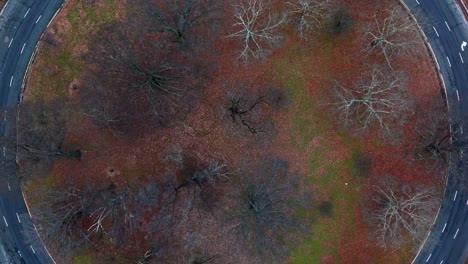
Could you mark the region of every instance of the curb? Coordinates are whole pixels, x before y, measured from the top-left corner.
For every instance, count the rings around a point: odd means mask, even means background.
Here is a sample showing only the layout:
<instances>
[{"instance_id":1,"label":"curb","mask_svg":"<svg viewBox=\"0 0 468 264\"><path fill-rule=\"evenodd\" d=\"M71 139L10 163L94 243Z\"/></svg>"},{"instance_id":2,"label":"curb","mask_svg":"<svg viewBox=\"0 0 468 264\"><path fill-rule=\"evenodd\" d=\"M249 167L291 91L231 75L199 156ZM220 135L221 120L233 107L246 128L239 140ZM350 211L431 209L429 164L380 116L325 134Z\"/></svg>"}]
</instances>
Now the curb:
<instances>
[{"instance_id":1,"label":"curb","mask_svg":"<svg viewBox=\"0 0 468 264\"><path fill-rule=\"evenodd\" d=\"M40 46L40 41L43 36L47 31L50 25L54 20L63 7L67 0L65 0L60 7L55 13L40 36L35 46L33 53L32 53L24 74L20 90L20 96L17 105L22 101L28 78L30 74L32 64L33 64ZM56 264L56 262L48 250L41 237L40 236L35 224L34 224L32 216L30 212L29 205L23 190L22 186L20 185L22 197L24 201L29 217L30 215L31 222L43 246L53 263ZM16 117L18 123L19 114L19 110ZM16 154L16 163L19 165L17 160L18 156Z\"/></svg>"},{"instance_id":2,"label":"curb","mask_svg":"<svg viewBox=\"0 0 468 264\"><path fill-rule=\"evenodd\" d=\"M416 18L411 11L411 10L403 0L399 0L399 2L407 11L411 17L416 22L418 26L418 30L420 34L424 39L424 43L435 65L437 72L438 79L440 84L444 90L445 99L447 104L447 108L449 109L449 105L447 89L444 79L441 73L441 68L434 51L431 45L428 41L428 38L419 24ZM439 208L429 231L426 237L423 242L420 246L412 262L412 264L416 261L418 257L425 245L428 239L432 233L433 228L437 220L441 210L443 203L443 198L441 204ZM450 176L445 178L445 186L448 186L448 181ZM447 187L444 190L442 197L445 197ZM448 168L449 174L451 165L450 163Z\"/></svg>"}]
</instances>

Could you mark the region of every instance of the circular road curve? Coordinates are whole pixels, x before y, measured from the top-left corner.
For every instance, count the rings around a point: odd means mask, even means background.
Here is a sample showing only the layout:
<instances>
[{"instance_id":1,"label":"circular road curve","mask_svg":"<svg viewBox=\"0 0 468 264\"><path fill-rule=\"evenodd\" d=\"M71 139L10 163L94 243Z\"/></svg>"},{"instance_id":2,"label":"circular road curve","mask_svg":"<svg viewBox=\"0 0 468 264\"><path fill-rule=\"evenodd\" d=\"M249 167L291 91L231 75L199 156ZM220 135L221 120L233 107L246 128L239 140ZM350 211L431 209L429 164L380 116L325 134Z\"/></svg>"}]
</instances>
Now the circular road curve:
<instances>
[{"instance_id":1,"label":"circular road curve","mask_svg":"<svg viewBox=\"0 0 468 264\"><path fill-rule=\"evenodd\" d=\"M466 125L468 120L468 48L464 43L468 41L468 25L457 5L451 0L403 0L408 7L417 17L438 62L438 69L445 83L450 112L458 116L463 116L462 125ZM10 0L0 12L0 102L2 108L13 107L19 102L24 76L32 55L40 37L63 4L65 0ZM412 263L464 264L468 257L468 189L465 184L468 170L468 160L461 150L454 163L461 170L453 170L449 176L443 202L437 218L425 243ZM54 263L46 249L38 238L29 216L15 172L16 168L14 152L9 152L1 145L0 152L1 165L0 170L0 263ZM1 130L4 135L13 134L6 125L8 116L4 113L0 113Z\"/></svg>"}]
</instances>

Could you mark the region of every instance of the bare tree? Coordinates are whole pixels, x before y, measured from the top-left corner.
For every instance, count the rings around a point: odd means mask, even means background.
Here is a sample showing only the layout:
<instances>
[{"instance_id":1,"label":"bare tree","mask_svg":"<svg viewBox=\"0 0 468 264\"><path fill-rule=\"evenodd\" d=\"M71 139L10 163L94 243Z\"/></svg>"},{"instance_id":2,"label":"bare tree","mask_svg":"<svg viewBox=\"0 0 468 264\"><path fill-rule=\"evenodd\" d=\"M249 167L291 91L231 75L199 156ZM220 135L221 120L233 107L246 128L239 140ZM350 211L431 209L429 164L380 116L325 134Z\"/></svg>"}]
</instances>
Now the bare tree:
<instances>
[{"instance_id":1,"label":"bare tree","mask_svg":"<svg viewBox=\"0 0 468 264\"><path fill-rule=\"evenodd\" d=\"M323 24L324 20L332 8L332 4L330 0L293 0L286 2L289 7L289 12L292 17L293 15L294 22L296 29L297 34L303 39L307 39L309 34L319 27Z\"/></svg>"},{"instance_id":2,"label":"bare tree","mask_svg":"<svg viewBox=\"0 0 468 264\"><path fill-rule=\"evenodd\" d=\"M339 83L334 86L336 102L335 104L338 108L340 118L345 125L355 124L360 128L365 128L376 124L386 132L390 132L390 123L400 118L399 116L408 106L408 100L406 94L406 87L400 74L388 74L384 72L381 67L374 65L368 74L361 77L359 81L350 88L346 87Z\"/></svg>"},{"instance_id":3,"label":"bare tree","mask_svg":"<svg viewBox=\"0 0 468 264\"><path fill-rule=\"evenodd\" d=\"M146 36L134 36L128 32L128 24L112 24L102 30L91 45L87 55L89 64L94 65L94 78L87 78L88 83L81 85L90 91L83 93L87 96L93 96L93 87L100 96L94 97L105 99L101 106L96 109L97 104L89 103L85 98L82 102L87 105L88 110L84 112L94 117L102 124L103 117L105 126L116 122L120 124L122 116L126 115L126 121L131 126L146 125L145 121L155 120L154 124L166 125L186 116L196 101L196 95L208 79L206 73L209 68L194 62L188 57L173 49L162 42L149 40Z\"/></svg>"},{"instance_id":4,"label":"bare tree","mask_svg":"<svg viewBox=\"0 0 468 264\"><path fill-rule=\"evenodd\" d=\"M414 52L418 50L418 45L421 41L418 35L417 26L417 22L405 11L398 7L393 7L388 14L383 20L374 15L375 23L369 27L365 34L368 44L366 49L369 53L380 52L384 57L390 67L392 67L391 62L392 57L396 54L406 54Z\"/></svg>"},{"instance_id":5,"label":"bare tree","mask_svg":"<svg viewBox=\"0 0 468 264\"><path fill-rule=\"evenodd\" d=\"M224 12L222 7L223 1L211 0L165 0L156 2L154 5L150 5L149 9L153 16L160 23L160 31L170 33L174 40L183 46L187 45L188 39L193 39L197 36L196 27L208 27L211 29L215 26L215 22L219 23L219 16ZM213 34L203 34L203 38Z\"/></svg>"},{"instance_id":6,"label":"bare tree","mask_svg":"<svg viewBox=\"0 0 468 264\"><path fill-rule=\"evenodd\" d=\"M389 177L384 177L378 184L370 186L372 194L368 211L365 213L366 219L372 226L374 230L374 237L379 242L382 247L397 247L402 245L407 242L408 237L414 241L416 250L426 236L434 220L438 208L440 204L440 197L431 187L420 185L411 185L399 183L395 178Z\"/></svg>"},{"instance_id":7,"label":"bare tree","mask_svg":"<svg viewBox=\"0 0 468 264\"><path fill-rule=\"evenodd\" d=\"M449 118L448 108L443 98L437 98L435 102L423 105L418 110L418 120L415 126L415 130L418 136L417 141L416 160L424 160L429 161L428 169L434 172L438 172L445 171L452 154L460 154L462 157L464 153L468 151L468 138L465 133L463 123L463 118L456 113L452 113Z\"/></svg>"},{"instance_id":8,"label":"bare tree","mask_svg":"<svg viewBox=\"0 0 468 264\"><path fill-rule=\"evenodd\" d=\"M255 134L263 131L261 125L252 116L252 114L261 103L265 103L264 96L260 96L249 106L245 106L246 102L241 98L231 99L230 104L227 108L227 110L233 122L237 124L238 123L247 128L250 132Z\"/></svg>"},{"instance_id":9,"label":"bare tree","mask_svg":"<svg viewBox=\"0 0 468 264\"><path fill-rule=\"evenodd\" d=\"M166 167L171 170L166 175L165 190L165 194L163 198L164 208L166 212L171 218L178 213L177 210L185 210L188 208L189 213L193 208L200 209L212 209L216 204L217 187L230 179L230 173L225 162L211 161L207 164L202 162L199 158L194 155L183 153L178 151L167 156L165 160L169 162Z\"/></svg>"},{"instance_id":10,"label":"bare tree","mask_svg":"<svg viewBox=\"0 0 468 264\"><path fill-rule=\"evenodd\" d=\"M270 9L269 3L265 3L264 0L239 0L233 5L234 11L233 15L235 19L233 26L237 31L229 35L229 37L239 39L241 42L242 49L238 57L245 60L251 57L258 58L265 53L267 46L271 46L278 43L281 38L278 30L286 20L286 15L282 14L278 16L273 14Z\"/></svg>"},{"instance_id":11,"label":"bare tree","mask_svg":"<svg viewBox=\"0 0 468 264\"><path fill-rule=\"evenodd\" d=\"M289 171L288 163L279 159L272 159L266 161L251 173L241 173L239 176L240 188L238 192L233 196L236 207L228 211L226 218L242 243L255 254L259 254L262 258L278 260L286 255L289 250L288 246L299 241L306 235L308 220L300 218L296 215L297 211L308 207L307 195L302 192L298 178Z\"/></svg>"}]
</instances>

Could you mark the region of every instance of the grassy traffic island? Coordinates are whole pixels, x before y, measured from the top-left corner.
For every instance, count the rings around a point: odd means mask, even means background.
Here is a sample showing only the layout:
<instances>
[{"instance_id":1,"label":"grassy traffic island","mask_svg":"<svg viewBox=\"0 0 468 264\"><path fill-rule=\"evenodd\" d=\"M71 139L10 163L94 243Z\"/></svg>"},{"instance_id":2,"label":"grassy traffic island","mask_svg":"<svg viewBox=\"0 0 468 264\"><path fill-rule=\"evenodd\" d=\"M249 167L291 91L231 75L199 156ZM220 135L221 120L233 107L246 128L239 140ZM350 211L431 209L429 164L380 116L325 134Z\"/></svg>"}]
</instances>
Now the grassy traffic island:
<instances>
[{"instance_id":1,"label":"grassy traffic island","mask_svg":"<svg viewBox=\"0 0 468 264\"><path fill-rule=\"evenodd\" d=\"M33 220L43 241L58 263L409 263L426 237L435 217L444 187L448 155L453 149L450 143L444 91L440 85L436 70L415 22L397 1L309 0L270 1L266 0L189 0L165 1L69 0L41 39L19 108L17 152L25 192Z\"/></svg>"}]
</instances>

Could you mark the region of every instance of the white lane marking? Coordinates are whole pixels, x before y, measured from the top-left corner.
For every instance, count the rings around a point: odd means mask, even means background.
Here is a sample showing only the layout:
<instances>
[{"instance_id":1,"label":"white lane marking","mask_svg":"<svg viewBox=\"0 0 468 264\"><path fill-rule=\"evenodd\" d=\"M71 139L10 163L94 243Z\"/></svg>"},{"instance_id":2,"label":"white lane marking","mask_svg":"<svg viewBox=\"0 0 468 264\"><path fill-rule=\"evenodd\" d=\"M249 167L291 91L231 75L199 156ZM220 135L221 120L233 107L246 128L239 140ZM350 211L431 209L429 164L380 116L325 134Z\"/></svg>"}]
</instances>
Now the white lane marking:
<instances>
[{"instance_id":1,"label":"white lane marking","mask_svg":"<svg viewBox=\"0 0 468 264\"><path fill-rule=\"evenodd\" d=\"M41 14L36 21L35 23L37 24L39 21L41 17Z\"/></svg>"},{"instance_id":2,"label":"white lane marking","mask_svg":"<svg viewBox=\"0 0 468 264\"><path fill-rule=\"evenodd\" d=\"M463 41L461 45L461 50L464 51L464 49L467 45L468 43L465 41Z\"/></svg>"},{"instance_id":3,"label":"white lane marking","mask_svg":"<svg viewBox=\"0 0 468 264\"><path fill-rule=\"evenodd\" d=\"M437 36L438 38L439 36L439 34L435 27L433 25L433 28Z\"/></svg>"},{"instance_id":4,"label":"white lane marking","mask_svg":"<svg viewBox=\"0 0 468 264\"><path fill-rule=\"evenodd\" d=\"M457 236L459 231L459 228L458 228L453 238L454 239L456 239Z\"/></svg>"},{"instance_id":5,"label":"white lane marking","mask_svg":"<svg viewBox=\"0 0 468 264\"><path fill-rule=\"evenodd\" d=\"M443 264L444 260L440 260L442 261L438 264Z\"/></svg>"},{"instance_id":6,"label":"white lane marking","mask_svg":"<svg viewBox=\"0 0 468 264\"><path fill-rule=\"evenodd\" d=\"M451 30L446 20L445 23L449 31L451 31Z\"/></svg>"},{"instance_id":7,"label":"white lane marking","mask_svg":"<svg viewBox=\"0 0 468 264\"><path fill-rule=\"evenodd\" d=\"M11 87L12 86L12 82L14 77L13 75L10 80L9 86Z\"/></svg>"},{"instance_id":8,"label":"white lane marking","mask_svg":"<svg viewBox=\"0 0 468 264\"><path fill-rule=\"evenodd\" d=\"M21 55L23 53L26 43L24 43L20 53Z\"/></svg>"},{"instance_id":9,"label":"white lane marking","mask_svg":"<svg viewBox=\"0 0 468 264\"><path fill-rule=\"evenodd\" d=\"M443 228L442 233L445 231L447 224L446 222Z\"/></svg>"},{"instance_id":10,"label":"white lane marking","mask_svg":"<svg viewBox=\"0 0 468 264\"><path fill-rule=\"evenodd\" d=\"M10 48L13 40L15 39L13 38L12 38L9 43L8 48Z\"/></svg>"},{"instance_id":11,"label":"white lane marking","mask_svg":"<svg viewBox=\"0 0 468 264\"><path fill-rule=\"evenodd\" d=\"M30 8L28 8L28 9L23 17L24 19L26 17L30 10Z\"/></svg>"},{"instance_id":12,"label":"white lane marking","mask_svg":"<svg viewBox=\"0 0 468 264\"><path fill-rule=\"evenodd\" d=\"M460 101L459 92L457 88L456 93L458 101Z\"/></svg>"},{"instance_id":13,"label":"white lane marking","mask_svg":"<svg viewBox=\"0 0 468 264\"><path fill-rule=\"evenodd\" d=\"M18 213L16 213L17 219L19 223L21 223Z\"/></svg>"},{"instance_id":14,"label":"white lane marking","mask_svg":"<svg viewBox=\"0 0 468 264\"><path fill-rule=\"evenodd\" d=\"M419 6L420 4L418 0L417 0L416 1Z\"/></svg>"},{"instance_id":15,"label":"white lane marking","mask_svg":"<svg viewBox=\"0 0 468 264\"><path fill-rule=\"evenodd\" d=\"M3 146L3 155L5 158L6 154L6 148L7 147Z\"/></svg>"},{"instance_id":16,"label":"white lane marking","mask_svg":"<svg viewBox=\"0 0 468 264\"><path fill-rule=\"evenodd\" d=\"M7 121L7 112L5 109L4 114L4 121Z\"/></svg>"},{"instance_id":17,"label":"white lane marking","mask_svg":"<svg viewBox=\"0 0 468 264\"><path fill-rule=\"evenodd\" d=\"M464 63L464 60L460 52L459 51L459 55L462 63Z\"/></svg>"},{"instance_id":18,"label":"white lane marking","mask_svg":"<svg viewBox=\"0 0 468 264\"><path fill-rule=\"evenodd\" d=\"M8 227L8 224L5 217L3 216L4 221L7 227Z\"/></svg>"},{"instance_id":19,"label":"white lane marking","mask_svg":"<svg viewBox=\"0 0 468 264\"><path fill-rule=\"evenodd\" d=\"M1 16L7 6L9 2L8 0L5 5L1 11L0 14Z\"/></svg>"},{"instance_id":20,"label":"white lane marking","mask_svg":"<svg viewBox=\"0 0 468 264\"><path fill-rule=\"evenodd\" d=\"M454 196L453 201L455 201L456 200L458 191L456 191Z\"/></svg>"},{"instance_id":21,"label":"white lane marking","mask_svg":"<svg viewBox=\"0 0 468 264\"><path fill-rule=\"evenodd\" d=\"M449 57L447 55L447 60L449 64L450 67L452 67Z\"/></svg>"},{"instance_id":22,"label":"white lane marking","mask_svg":"<svg viewBox=\"0 0 468 264\"><path fill-rule=\"evenodd\" d=\"M8 190L11 191L11 188L9 182L7 183L8 187Z\"/></svg>"},{"instance_id":23,"label":"white lane marking","mask_svg":"<svg viewBox=\"0 0 468 264\"><path fill-rule=\"evenodd\" d=\"M430 259L432 255L433 254L430 254L427 259L426 262L427 263Z\"/></svg>"},{"instance_id":24,"label":"white lane marking","mask_svg":"<svg viewBox=\"0 0 468 264\"><path fill-rule=\"evenodd\" d=\"M468 201L467 199L466 205L468 206Z\"/></svg>"},{"instance_id":25,"label":"white lane marking","mask_svg":"<svg viewBox=\"0 0 468 264\"><path fill-rule=\"evenodd\" d=\"M32 249L33 254L35 254L35 251L33 247L31 246L33 245L30 245L31 251Z\"/></svg>"}]
</instances>

